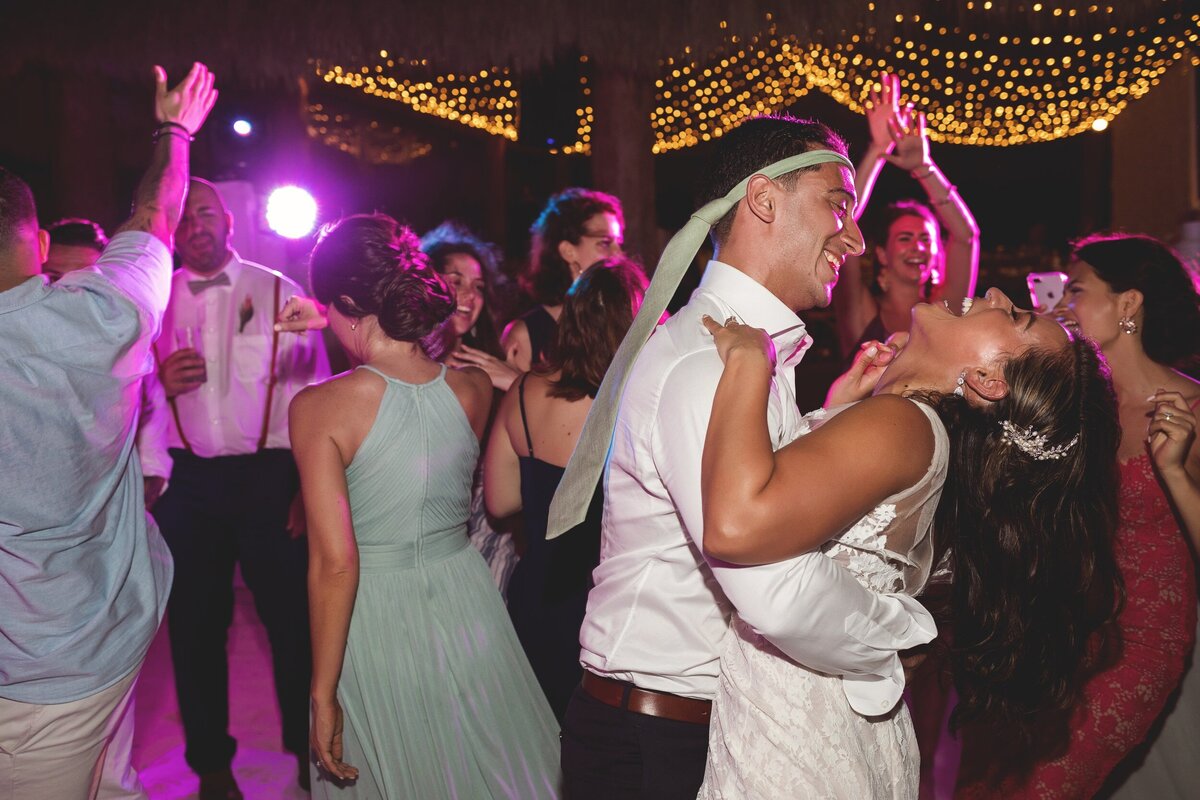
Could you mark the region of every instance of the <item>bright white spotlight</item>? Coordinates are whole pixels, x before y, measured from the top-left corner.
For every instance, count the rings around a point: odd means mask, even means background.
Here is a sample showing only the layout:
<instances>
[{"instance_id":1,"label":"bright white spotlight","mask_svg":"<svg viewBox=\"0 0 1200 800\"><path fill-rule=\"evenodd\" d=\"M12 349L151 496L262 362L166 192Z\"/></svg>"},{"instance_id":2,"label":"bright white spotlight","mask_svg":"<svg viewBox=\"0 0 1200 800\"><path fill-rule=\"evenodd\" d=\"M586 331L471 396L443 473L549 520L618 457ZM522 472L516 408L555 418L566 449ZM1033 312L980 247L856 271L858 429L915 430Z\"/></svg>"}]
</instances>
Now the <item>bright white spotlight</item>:
<instances>
[{"instance_id":1,"label":"bright white spotlight","mask_svg":"<svg viewBox=\"0 0 1200 800\"><path fill-rule=\"evenodd\" d=\"M1109 125L1108 119L1103 118L1098 118L1092 122L1092 129L1097 132L1101 132L1107 129Z\"/></svg>"},{"instance_id":2,"label":"bright white spotlight","mask_svg":"<svg viewBox=\"0 0 1200 800\"><path fill-rule=\"evenodd\" d=\"M271 229L282 237L293 239L303 238L312 232L315 226L317 215L317 203L309 192L297 186L283 186L272 191L267 200L266 219Z\"/></svg>"},{"instance_id":3,"label":"bright white spotlight","mask_svg":"<svg viewBox=\"0 0 1200 800\"><path fill-rule=\"evenodd\" d=\"M251 122L245 119L238 119L233 122L232 127L235 134L242 137L247 137L252 133L253 129Z\"/></svg>"}]
</instances>

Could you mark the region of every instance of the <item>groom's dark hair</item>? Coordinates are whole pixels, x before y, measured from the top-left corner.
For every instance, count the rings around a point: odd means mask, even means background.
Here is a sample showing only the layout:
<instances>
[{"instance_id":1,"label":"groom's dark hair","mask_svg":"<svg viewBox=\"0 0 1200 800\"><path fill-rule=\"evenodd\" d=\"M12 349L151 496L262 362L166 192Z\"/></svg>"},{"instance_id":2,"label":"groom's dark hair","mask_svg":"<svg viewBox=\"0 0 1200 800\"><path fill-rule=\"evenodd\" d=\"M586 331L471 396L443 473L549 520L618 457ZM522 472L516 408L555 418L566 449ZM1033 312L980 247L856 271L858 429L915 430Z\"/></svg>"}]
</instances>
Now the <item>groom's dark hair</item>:
<instances>
[{"instance_id":1,"label":"groom's dark hair","mask_svg":"<svg viewBox=\"0 0 1200 800\"><path fill-rule=\"evenodd\" d=\"M703 203L723 197L743 179L779 160L811 150L828 149L844 155L848 154L846 142L825 124L814 120L800 119L784 114L753 117L726 134L719 141L709 183L702 199ZM713 227L712 238L718 247L725 242L732 227L737 208L737 205ZM799 173L819 169L821 164L789 172L777 179L786 188L792 188Z\"/></svg>"}]
</instances>

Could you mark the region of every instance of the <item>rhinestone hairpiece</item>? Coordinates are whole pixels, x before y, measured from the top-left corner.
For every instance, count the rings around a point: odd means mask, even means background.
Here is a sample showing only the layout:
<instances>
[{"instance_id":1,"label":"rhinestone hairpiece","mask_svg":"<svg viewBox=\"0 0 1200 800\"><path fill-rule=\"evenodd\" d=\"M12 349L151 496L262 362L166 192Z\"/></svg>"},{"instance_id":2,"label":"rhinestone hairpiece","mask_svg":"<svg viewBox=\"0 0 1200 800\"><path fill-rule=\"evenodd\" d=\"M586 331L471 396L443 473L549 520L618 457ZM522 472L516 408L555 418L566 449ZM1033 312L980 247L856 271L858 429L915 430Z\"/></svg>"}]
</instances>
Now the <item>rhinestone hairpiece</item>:
<instances>
[{"instance_id":1,"label":"rhinestone hairpiece","mask_svg":"<svg viewBox=\"0 0 1200 800\"><path fill-rule=\"evenodd\" d=\"M1033 426L1029 426L1022 430L1008 420L999 422L1003 430L1002 441L1013 445L1035 460L1059 460L1079 441L1079 434L1075 435L1071 440L1063 444L1051 446L1047 446L1048 436L1035 430Z\"/></svg>"}]
</instances>

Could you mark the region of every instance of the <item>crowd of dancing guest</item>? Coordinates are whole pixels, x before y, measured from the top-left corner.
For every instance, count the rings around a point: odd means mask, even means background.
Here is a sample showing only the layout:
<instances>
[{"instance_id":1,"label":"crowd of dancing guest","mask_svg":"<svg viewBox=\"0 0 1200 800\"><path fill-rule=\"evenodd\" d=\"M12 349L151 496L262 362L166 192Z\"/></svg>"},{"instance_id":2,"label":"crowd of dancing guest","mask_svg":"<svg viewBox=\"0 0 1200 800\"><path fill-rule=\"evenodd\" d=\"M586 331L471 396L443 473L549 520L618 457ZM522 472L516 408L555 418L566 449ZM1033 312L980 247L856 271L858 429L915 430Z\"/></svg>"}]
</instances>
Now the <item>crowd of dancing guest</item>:
<instances>
[{"instance_id":1,"label":"crowd of dancing guest","mask_svg":"<svg viewBox=\"0 0 1200 800\"><path fill-rule=\"evenodd\" d=\"M217 97L201 64L173 90L157 72L155 154L130 220L109 242L99 225L73 217L40 231L28 187L0 170L0 444L4 449L0 550L0 626L0 776L20 797L144 797L132 765L132 683L165 605L189 766L199 775L200 800L236 800L225 647L238 565L269 635L284 749L298 757L298 784L325 798L918 797L919 769L933 757L905 709L903 651L941 635L955 694L912 694L912 718L940 718L948 696L963 754L956 792L960 797L1186 797L1200 781L1193 750L1200 731L1194 546L1200 545L1200 448L1195 443L1200 306L1193 278L1170 248L1144 235L1094 235L1073 246L1066 296L1055 315L1033 315L993 288L975 298L980 235L964 199L934 163L923 116L901 101L899 78L886 75L868 97L869 145L856 174L845 141L822 123L775 115L747 121L718 142L705 207L667 248L652 280L622 252L625 219L617 197L578 187L552 195L532 226L521 316L499 303L501 249L451 221L422 237L386 214L353 215L327 225L309 255L310 292L231 249L234 220L217 186L187 173L187 146ZM832 303L849 366L821 410L801 416L795 398L811 342L802 314ZM867 242L857 223L887 163L908 172L928 198L889 206L877 242ZM705 232L715 248L692 299L670 320L663 310ZM936 620L917 600L937 566L950 586L947 615ZM319 329L326 327L352 369L332 378ZM60 740L85 722L81 747L67 753ZM859 271L873 246L873 281Z\"/></svg>"}]
</instances>

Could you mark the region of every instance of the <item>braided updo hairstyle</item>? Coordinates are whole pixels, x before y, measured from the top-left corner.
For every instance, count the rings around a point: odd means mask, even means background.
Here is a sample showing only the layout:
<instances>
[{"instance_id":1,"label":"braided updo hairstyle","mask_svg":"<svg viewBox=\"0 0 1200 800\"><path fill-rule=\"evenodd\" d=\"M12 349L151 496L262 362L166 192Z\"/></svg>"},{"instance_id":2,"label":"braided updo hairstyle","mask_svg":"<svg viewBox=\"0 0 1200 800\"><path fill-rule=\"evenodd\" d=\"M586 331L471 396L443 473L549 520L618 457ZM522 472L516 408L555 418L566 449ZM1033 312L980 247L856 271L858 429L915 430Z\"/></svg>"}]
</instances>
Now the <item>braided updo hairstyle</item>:
<instances>
[{"instance_id":1,"label":"braided updo hairstyle","mask_svg":"<svg viewBox=\"0 0 1200 800\"><path fill-rule=\"evenodd\" d=\"M1119 421L1108 369L1091 341L1078 337L1059 350L1031 349L1008 360L1003 371L1010 390L1005 398L978 409L954 394L922 397L934 405L947 428L951 444L946 483L935 516L934 529L939 552L949 549L953 576L950 615L953 632L952 662L959 703L952 720L956 726L975 720L1003 726L1028 739L1043 735L1033 728L1075 706L1081 694L1081 676L1091 665L1123 602L1123 587L1113 551L1117 511ZM1045 449L1065 445L1078 437L1058 458L1038 458L1039 447L1024 449L1006 436L1001 421L1045 436Z\"/></svg>"},{"instance_id":2,"label":"braided updo hairstyle","mask_svg":"<svg viewBox=\"0 0 1200 800\"><path fill-rule=\"evenodd\" d=\"M440 275L430 267L416 235L384 213L345 217L323 233L310 255L310 281L314 297L323 304L331 305L348 317L376 316L383 332L392 339L409 342L419 341L433 332L450 317L456 306L455 293Z\"/></svg>"}]
</instances>

